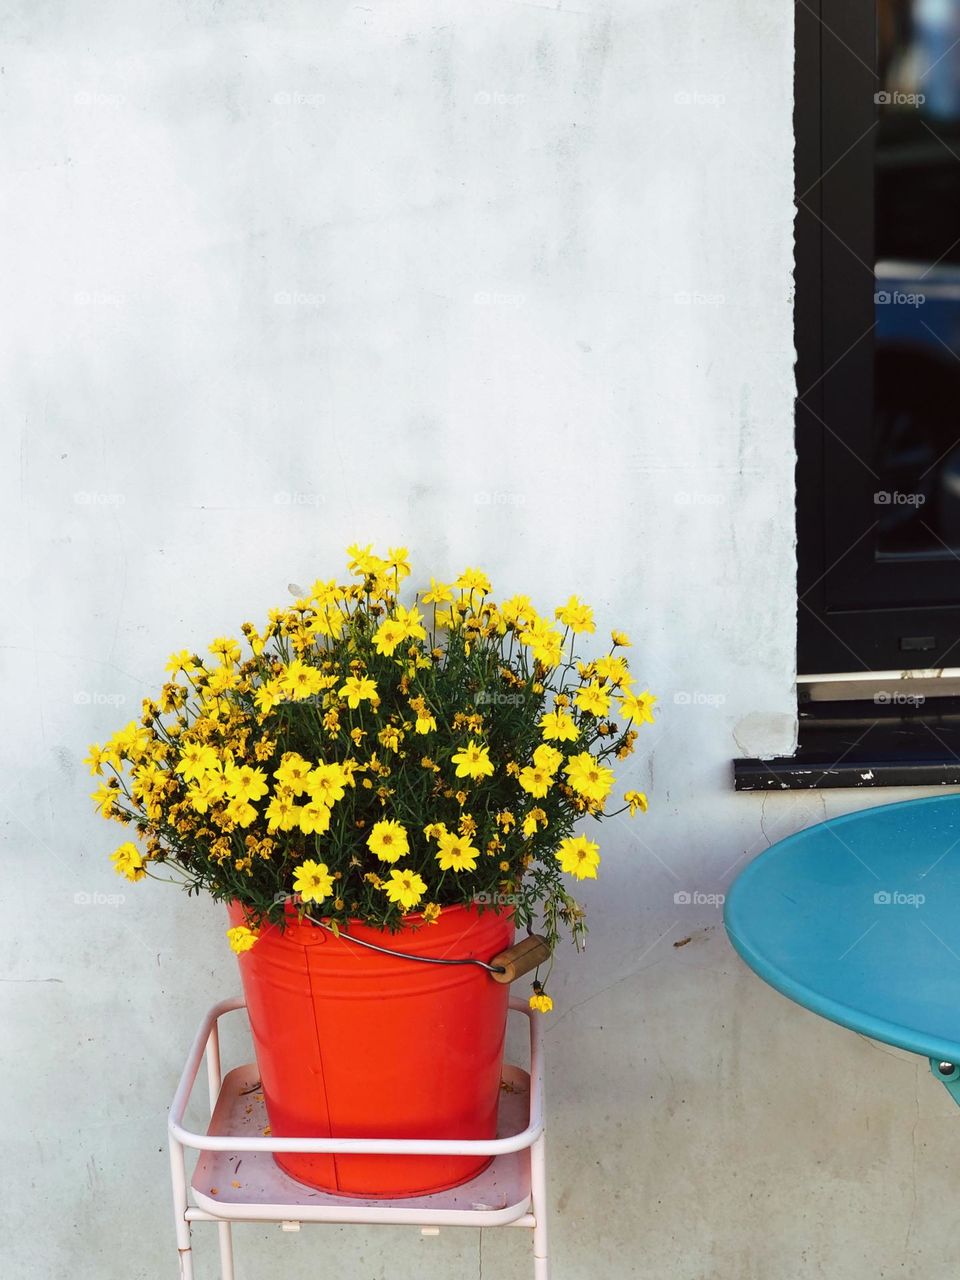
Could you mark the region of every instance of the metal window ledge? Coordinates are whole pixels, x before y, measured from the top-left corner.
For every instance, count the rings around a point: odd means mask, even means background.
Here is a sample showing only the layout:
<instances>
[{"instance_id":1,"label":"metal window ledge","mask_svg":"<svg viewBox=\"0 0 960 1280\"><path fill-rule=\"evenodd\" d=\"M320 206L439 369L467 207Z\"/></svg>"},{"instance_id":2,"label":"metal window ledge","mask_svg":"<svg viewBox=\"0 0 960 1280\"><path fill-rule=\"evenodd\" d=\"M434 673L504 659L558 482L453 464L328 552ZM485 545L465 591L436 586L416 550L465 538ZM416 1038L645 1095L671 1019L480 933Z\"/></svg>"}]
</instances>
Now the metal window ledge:
<instances>
[{"instance_id":1,"label":"metal window ledge","mask_svg":"<svg viewBox=\"0 0 960 1280\"><path fill-rule=\"evenodd\" d=\"M838 701L800 705L798 747L795 755L765 759L734 759L734 784L737 791L777 791L782 790L906 786L960 786L960 698L919 698L907 704L891 702Z\"/></svg>"}]
</instances>

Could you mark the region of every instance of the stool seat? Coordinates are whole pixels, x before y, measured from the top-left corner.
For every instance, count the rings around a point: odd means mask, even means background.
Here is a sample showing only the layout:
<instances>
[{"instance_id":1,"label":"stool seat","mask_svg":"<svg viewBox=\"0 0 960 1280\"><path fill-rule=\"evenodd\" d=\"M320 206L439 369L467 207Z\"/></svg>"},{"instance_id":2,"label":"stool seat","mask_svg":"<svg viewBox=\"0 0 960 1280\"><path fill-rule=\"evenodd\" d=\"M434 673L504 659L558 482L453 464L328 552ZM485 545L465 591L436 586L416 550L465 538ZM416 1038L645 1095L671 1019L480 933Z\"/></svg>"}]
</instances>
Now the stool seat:
<instances>
[{"instance_id":1,"label":"stool seat","mask_svg":"<svg viewBox=\"0 0 960 1280\"><path fill-rule=\"evenodd\" d=\"M393 1200L356 1198L328 1193L299 1182L281 1170L270 1152L201 1151L192 1179L191 1192L197 1205L216 1217L264 1221L330 1221L342 1223L383 1222L428 1225L495 1226L518 1220L530 1207L530 1151L526 1148L498 1156L476 1178L459 1186L431 1194ZM255 1063L232 1069L224 1078L207 1134L233 1134L241 1137L261 1135L268 1121ZM528 1123L530 1111L529 1074L517 1067L506 1063L503 1069L497 1137L519 1135Z\"/></svg>"},{"instance_id":2,"label":"stool seat","mask_svg":"<svg viewBox=\"0 0 960 1280\"><path fill-rule=\"evenodd\" d=\"M207 1221L218 1227L221 1280L235 1280L232 1231L237 1222L276 1222L285 1231L298 1231L302 1223L417 1225L424 1235L436 1235L442 1226L504 1227L525 1228L530 1232L534 1280L550 1280L547 1237L542 1033L540 1019L523 1000L510 999L510 1012L527 1020L530 1040L530 1072L506 1063L502 1068L496 1137L482 1140L418 1138L280 1137L271 1134L256 1064L248 1063L222 1072L219 1027L222 1016L246 1009L242 1000L230 998L210 1009L199 1026L177 1087L168 1118L169 1152L180 1280L194 1280L192 1225ZM274 1161L273 1152L338 1152L364 1154L464 1155L493 1157L475 1178L459 1186L431 1194L391 1199L364 1199L331 1194L294 1180ZM201 1132L186 1127L185 1117L202 1062L206 1063L210 1118ZM198 1152L192 1176L187 1178L186 1151Z\"/></svg>"}]
</instances>

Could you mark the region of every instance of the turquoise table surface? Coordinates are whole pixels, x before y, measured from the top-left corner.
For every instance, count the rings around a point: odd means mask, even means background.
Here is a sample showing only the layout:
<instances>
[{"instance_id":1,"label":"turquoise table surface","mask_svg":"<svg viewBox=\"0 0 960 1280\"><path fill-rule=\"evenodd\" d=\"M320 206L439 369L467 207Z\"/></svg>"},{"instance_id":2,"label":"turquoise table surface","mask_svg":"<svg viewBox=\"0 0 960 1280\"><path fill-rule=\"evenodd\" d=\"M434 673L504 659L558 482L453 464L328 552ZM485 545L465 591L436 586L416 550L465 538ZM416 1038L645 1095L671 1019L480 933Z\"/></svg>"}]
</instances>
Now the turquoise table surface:
<instances>
[{"instance_id":1,"label":"turquoise table surface","mask_svg":"<svg viewBox=\"0 0 960 1280\"><path fill-rule=\"evenodd\" d=\"M960 795L948 795L867 809L823 822L777 843L750 863L735 880L725 903L725 925L732 944L746 963L766 982L802 1006L858 1032L930 1058L934 1070L960 1102L960 1065L960 1038Z\"/></svg>"}]
</instances>

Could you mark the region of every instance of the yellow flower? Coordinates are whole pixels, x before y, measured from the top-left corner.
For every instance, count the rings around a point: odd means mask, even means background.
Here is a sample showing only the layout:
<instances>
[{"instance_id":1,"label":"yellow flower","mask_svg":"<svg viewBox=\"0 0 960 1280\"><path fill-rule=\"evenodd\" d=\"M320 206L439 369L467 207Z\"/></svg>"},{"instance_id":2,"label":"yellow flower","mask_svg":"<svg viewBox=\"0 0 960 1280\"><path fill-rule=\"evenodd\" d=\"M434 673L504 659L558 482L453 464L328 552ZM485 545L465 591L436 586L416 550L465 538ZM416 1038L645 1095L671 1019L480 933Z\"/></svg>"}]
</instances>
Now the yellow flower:
<instances>
[{"instance_id":1,"label":"yellow flower","mask_svg":"<svg viewBox=\"0 0 960 1280\"><path fill-rule=\"evenodd\" d=\"M491 591L491 584L487 575L478 569L467 567L464 571L455 581L455 586L471 593L478 590L483 596Z\"/></svg>"},{"instance_id":2,"label":"yellow flower","mask_svg":"<svg viewBox=\"0 0 960 1280\"><path fill-rule=\"evenodd\" d=\"M348 705L351 709L356 709L362 700L378 701L377 688L375 681L370 678L364 677L348 676L338 691L339 695L346 697Z\"/></svg>"},{"instance_id":3,"label":"yellow flower","mask_svg":"<svg viewBox=\"0 0 960 1280\"><path fill-rule=\"evenodd\" d=\"M427 903L422 910L422 916L425 923L430 924L436 923L439 919L442 912L441 906L436 903Z\"/></svg>"},{"instance_id":4,"label":"yellow flower","mask_svg":"<svg viewBox=\"0 0 960 1280\"><path fill-rule=\"evenodd\" d=\"M211 673L207 681L206 688L207 692L218 695L236 687L239 683L239 675L229 666L224 665L217 668Z\"/></svg>"},{"instance_id":5,"label":"yellow flower","mask_svg":"<svg viewBox=\"0 0 960 1280\"><path fill-rule=\"evenodd\" d=\"M395 613L395 620L403 629L403 638L408 639L426 639L426 631L422 624L422 617L416 607L412 607L408 610L398 603Z\"/></svg>"},{"instance_id":6,"label":"yellow flower","mask_svg":"<svg viewBox=\"0 0 960 1280\"><path fill-rule=\"evenodd\" d=\"M611 630L611 639L614 647L631 647L631 642L628 636L623 631L617 630Z\"/></svg>"},{"instance_id":7,"label":"yellow flower","mask_svg":"<svg viewBox=\"0 0 960 1280\"><path fill-rule=\"evenodd\" d=\"M374 576L380 573L385 566L383 560L371 553L372 543L362 547L358 544L353 544L347 547L348 561L348 571L352 574L363 577Z\"/></svg>"},{"instance_id":8,"label":"yellow flower","mask_svg":"<svg viewBox=\"0 0 960 1280\"><path fill-rule=\"evenodd\" d=\"M374 646L380 654L387 657L392 656L399 644L407 637L403 624L392 618L387 617L379 626L373 637Z\"/></svg>"},{"instance_id":9,"label":"yellow flower","mask_svg":"<svg viewBox=\"0 0 960 1280\"><path fill-rule=\"evenodd\" d=\"M194 786L187 788L186 799L197 813L206 813L211 805L215 804L225 796L225 779L222 774L215 772L209 772L201 777Z\"/></svg>"},{"instance_id":10,"label":"yellow flower","mask_svg":"<svg viewBox=\"0 0 960 1280\"><path fill-rule=\"evenodd\" d=\"M332 893L333 879L326 864L310 860L306 860L294 869L294 878L293 888L303 902L321 902Z\"/></svg>"},{"instance_id":11,"label":"yellow flower","mask_svg":"<svg viewBox=\"0 0 960 1280\"><path fill-rule=\"evenodd\" d=\"M635 816L637 811L647 812L648 808L648 801L645 794L635 790L629 790L624 795L624 800L629 806L630 816Z\"/></svg>"},{"instance_id":12,"label":"yellow flower","mask_svg":"<svg viewBox=\"0 0 960 1280\"><path fill-rule=\"evenodd\" d=\"M247 640L252 652L255 656L259 656L262 652L265 646L265 638L261 637L252 623L247 622L242 625L241 629Z\"/></svg>"},{"instance_id":13,"label":"yellow flower","mask_svg":"<svg viewBox=\"0 0 960 1280\"><path fill-rule=\"evenodd\" d=\"M536 619L520 632L520 642L531 648L535 660L539 661L548 667L557 666L562 659L562 634L543 619Z\"/></svg>"},{"instance_id":14,"label":"yellow flower","mask_svg":"<svg viewBox=\"0 0 960 1280\"><path fill-rule=\"evenodd\" d=\"M255 801L261 799L268 791L267 777L264 771L245 765L239 767L231 763L226 768L224 773L226 794L233 799L245 801Z\"/></svg>"},{"instance_id":15,"label":"yellow flower","mask_svg":"<svg viewBox=\"0 0 960 1280\"><path fill-rule=\"evenodd\" d=\"M415 724L415 731L419 734L427 734L436 730L437 723L433 715L429 713L425 713L417 716Z\"/></svg>"},{"instance_id":16,"label":"yellow flower","mask_svg":"<svg viewBox=\"0 0 960 1280\"><path fill-rule=\"evenodd\" d=\"M552 775L563 761L563 753L543 742L536 748L533 754L533 762L536 767L545 770Z\"/></svg>"},{"instance_id":17,"label":"yellow flower","mask_svg":"<svg viewBox=\"0 0 960 1280\"><path fill-rule=\"evenodd\" d=\"M525 595L515 595L500 604L499 611L503 622L508 625L518 626L529 617L533 616L533 609L529 597Z\"/></svg>"},{"instance_id":18,"label":"yellow flower","mask_svg":"<svg viewBox=\"0 0 960 1280\"><path fill-rule=\"evenodd\" d=\"M383 888L391 902L399 904L403 909L408 910L417 905L426 890L426 884L419 875L411 870L401 870L395 869L390 872L390 879L383 884Z\"/></svg>"},{"instance_id":19,"label":"yellow flower","mask_svg":"<svg viewBox=\"0 0 960 1280\"><path fill-rule=\"evenodd\" d=\"M208 772L216 768L218 762L216 752L210 747L201 743L190 743L183 748L176 771L187 781L198 779Z\"/></svg>"},{"instance_id":20,"label":"yellow flower","mask_svg":"<svg viewBox=\"0 0 960 1280\"><path fill-rule=\"evenodd\" d=\"M256 944L259 935L246 926L236 926L226 931L226 936L233 951L238 954L248 951Z\"/></svg>"},{"instance_id":21,"label":"yellow flower","mask_svg":"<svg viewBox=\"0 0 960 1280\"><path fill-rule=\"evenodd\" d=\"M321 834L327 831L330 825L330 810L328 806L312 798L309 802L300 807L298 817L298 823L300 831L305 834Z\"/></svg>"},{"instance_id":22,"label":"yellow flower","mask_svg":"<svg viewBox=\"0 0 960 1280\"><path fill-rule=\"evenodd\" d=\"M261 715L267 715L282 699L282 693L278 681L272 680L260 686L254 695L254 702Z\"/></svg>"},{"instance_id":23,"label":"yellow flower","mask_svg":"<svg viewBox=\"0 0 960 1280\"><path fill-rule=\"evenodd\" d=\"M323 688L324 682L321 672L316 668L308 665L299 659L293 659L279 677L279 688L293 700L302 700L317 693Z\"/></svg>"},{"instance_id":24,"label":"yellow flower","mask_svg":"<svg viewBox=\"0 0 960 1280\"><path fill-rule=\"evenodd\" d=\"M479 852L465 837L447 832L439 838L438 847L436 857L441 870L470 871L475 869Z\"/></svg>"},{"instance_id":25,"label":"yellow flower","mask_svg":"<svg viewBox=\"0 0 960 1280\"><path fill-rule=\"evenodd\" d=\"M477 779L493 775L494 767L486 747L477 745L471 737L466 748L454 754L451 758L452 763L457 765L456 776Z\"/></svg>"},{"instance_id":26,"label":"yellow flower","mask_svg":"<svg viewBox=\"0 0 960 1280\"><path fill-rule=\"evenodd\" d=\"M113 734L107 745L108 749L112 750L120 756L136 761L152 742L152 734L149 729L139 726L135 720L131 720L127 725Z\"/></svg>"},{"instance_id":27,"label":"yellow flower","mask_svg":"<svg viewBox=\"0 0 960 1280\"><path fill-rule=\"evenodd\" d=\"M497 823L506 834L516 823L515 816L510 811L507 810L496 813L495 818Z\"/></svg>"},{"instance_id":28,"label":"yellow flower","mask_svg":"<svg viewBox=\"0 0 960 1280\"><path fill-rule=\"evenodd\" d=\"M609 712L610 702L610 693L597 683L593 682L577 690L574 696L574 700L579 708L584 711L599 717L605 716Z\"/></svg>"},{"instance_id":29,"label":"yellow flower","mask_svg":"<svg viewBox=\"0 0 960 1280\"><path fill-rule=\"evenodd\" d=\"M306 780L306 788L312 800L317 801L329 807L342 798L348 781L347 775L342 766L336 763L321 763L309 771Z\"/></svg>"},{"instance_id":30,"label":"yellow flower","mask_svg":"<svg viewBox=\"0 0 960 1280\"><path fill-rule=\"evenodd\" d=\"M411 571L408 558L409 553L406 547L388 548L387 559L387 567L395 572L399 581L409 576Z\"/></svg>"},{"instance_id":31,"label":"yellow flower","mask_svg":"<svg viewBox=\"0 0 960 1280\"><path fill-rule=\"evenodd\" d=\"M573 837L566 837L560 844L555 855L560 863L562 870L578 879L595 878L600 861L599 846L594 842L589 841L584 835Z\"/></svg>"},{"instance_id":32,"label":"yellow flower","mask_svg":"<svg viewBox=\"0 0 960 1280\"><path fill-rule=\"evenodd\" d=\"M132 842L124 842L111 856L115 871L132 881L137 881L146 875L144 857Z\"/></svg>"},{"instance_id":33,"label":"yellow flower","mask_svg":"<svg viewBox=\"0 0 960 1280\"><path fill-rule=\"evenodd\" d=\"M637 694L630 694L622 699L621 706L623 713L630 719L635 719L639 722L655 723L652 708L658 699L647 690Z\"/></svg>"},{"instance_id":34,"label":"yellow flower","mask_svg":"<svg viewBox=\"0 0 960 1280\"><path fill-rule=\"evenodd\" d=\"M577 595L571 595L565 605L557 608L555 612L555 617L575 633L587 632L592 634L595 630L592 607L579 601Z\"/></svg>"},{"instance_id":35,"label":"yellow flower","mask_svg":"<svg viewBox=\"0 0 960 1280\"><path fill-rule=\"evenodd\" d=\"M245 828L251 825L258 817L257 812L253 805L243 798L234 798L227 804L225 812L228 819L240 827Z\"/></svg>"},{"instance_id":36,"label":"yellow flower","mask_svg":"<svg viewBox=\"0 0 960 1280\"><path fill-rule=\"evenodd\" d=\"M565 768L570 784L578 794L598 803L603 802L613 785L614 775L611 770L598 762L589 751L570 758Z\"/></svg>"},{"instance_id":37,"label":"yellow flower","mask_svg":"<svg viewBox=\"0 0 960 1280\"><path fill-rule=\"evenodd\" d=\"M406 830L399 822L392 820L383 820L375 823L367 839L367 846L381 861L392 863L409 852L409 845Z\"/></svg>"},{"instance_id":38,"label":"yellow flower","mask_svg":"<svg viewBox=\"0 0 960 1280\"><path fill-rule=\"evenodd\" d=\"M103 748L96 744L91 744L88 753L83 762L87 765L92 775L102 774L103 765L112 765L119 770L120 761L116 754L107 748Z\"/></svg>"},{"instance_id":39,"label":"yellow flower","mask_svg":"<svg viewBox=\"0 0 960 1280\"><path fill-rule=\"evenodd\" d=\"M422 597L422 603L438 603L449 602L453 600L453 593L451 587L446 584L437 581L431 576L430 583L430 588Z\"/></svg>"},{"instance_id":40,"label":"yellow flower","mask_svg":"<svg viewBox=\"0 0 960 1280\"><path fill-rule=\"evenodd\" d=\"M209 651L216 656L220 656L223 664L238 663L241 655L240 646L234 638L222 637L214 640L209 646Z\"/></svg>"},{"instance_id":41,"label":"yellow flower","mask_svg":"<svg viewBox=\"0 0 960 1280\"><path fill-rule=\"evenodd\" d=\"M553 773L542 767L531 765L522 769L518 779L522 788L535 798L541 798L545 796L554 780Z\"/></svg>"},{"instance_id":42,"label":"yellow flower","mask_svg":"<svg viewBox=\"0 0 960 1280\"><path fill-rule=\"evenodd\" d=\"M542 1013L546 1013L551 1011L553 1007L553 1002L551 997L540 990L535 990L534 994L529 999L529 1007L534 1010Z\"/></svg>"},{"instance_id":43,"label":"yellow flower","mask_svg":"<svg viewBox=\"0 0 960 1280\"><path fill-rule=\"evenodd\" d=\"M278 830L287 831L291 830L298 825L300 810L300 806L296 805L290 792L286 791L282 792L278 791L267 806L265 813L268 823L268 830L272 833Z\"/></svg>"},{"instance_id":44,"label":"yellow flower","mask_svg":"<svg viewBox=\"0 0 960 1280\"><path fill-rule=\"evenodd\" d=\"M311 598L320 609L329 605L336 604L338 600L342 598L342 589L338 587L335 578L325 582L317 578L311 589Z\"/></svg>"},{"instance_id":45,"label":"yellow flower","mask_svg":"<svg viewBox=\"0 0 960 1280\"><path fill-rule=\"evenodd\" d=\"M521 826L522 834L527 837L535 835L541 823L545 829L548 824L547 815L543 809L537 807L532 810L525 817Z\"/></svg>"},{"instance_id":46,"label":"yellow flower","mask_svg":"<svg viewBox=\"0 0 960 1280\"><path fill-rule=\"evenodd\" d=\"M441 837L447 833L447 826L443 823L429 823L424 828L424 836L428 839Z\"/></svg>"},{"instance_id":47,"label":"yellow flower","mask_svg":"<svg viewBox=\"0 0 960 1280\"><path fill-rule=\"evenodd\" d=\"M538 723L542 730L543 737L548 740L573 741L579 736L579 730L571 715L564 711L552 711L544 714Z\"/></svg>"},{"instance_id":48,"label":"yellow flower","mask_svg":"<svg viewBox=\"0 0 960 1280\"><path fill-rule=\"evenodd\" d=\"M181 671L187 673L193 669L195 665L194 658L190 651L184 649L171 655L165 667L165 671L175 675Z\"/></svg>"},{"instance_id":49,"label":"yellow flower","mask_svg":"<svg viewBox=\"0 0 960 1280\"><path fill-rule=\"evenodd\" d=\"M95 807L101 816L108 818L113 814L118 792L102 783L95 792L91 794L91 798L94 802Z\"/></svg>"},{"instance_id":50,"label":"yellow flower","mask_svg":"<svg viewBox=\"0 0 960 1280\"><path fill-rule=\"evenodd\" d=\"M311 766L302 756L294 752L289 752L284 754L278 767L273 774L279 786L289 790L294 795L298 795L307 789Z\"/></svg>"},{"instance_id":51,"label":"yellow flower","mask_svg":"<svg viewBox=\"0 0 960 1280\"><path fill-rule=\"evenodd\" d=\"M597 659L593 664L597 675L608 680L612 686L621 686L625 688L631 684L633 680L625 659L621 657L607 654Z\"/></svg>"}]
</instances>

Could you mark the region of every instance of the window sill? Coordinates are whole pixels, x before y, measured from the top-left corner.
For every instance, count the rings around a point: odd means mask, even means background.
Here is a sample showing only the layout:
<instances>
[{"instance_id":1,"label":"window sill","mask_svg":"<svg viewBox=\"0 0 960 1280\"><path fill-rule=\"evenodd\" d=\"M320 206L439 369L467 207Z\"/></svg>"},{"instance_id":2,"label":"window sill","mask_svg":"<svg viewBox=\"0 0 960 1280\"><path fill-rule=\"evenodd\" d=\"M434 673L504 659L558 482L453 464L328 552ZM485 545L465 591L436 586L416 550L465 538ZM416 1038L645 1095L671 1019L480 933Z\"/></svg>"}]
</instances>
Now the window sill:
<instances>
[{"instance_id":1,"label":"window sill","mask_svg":"<svg viewBox=\"0 0 960 1280\"><path fill-rule=\"evenodd\" d=\"M928 698L919 705L905 706L858 701L803 704L799 710L798 748L794 755L767 759L734 759L734 784L737 791L772 791L802 789L885 787L960 786L960 698Z\"/></svg>"}]
</instances>

